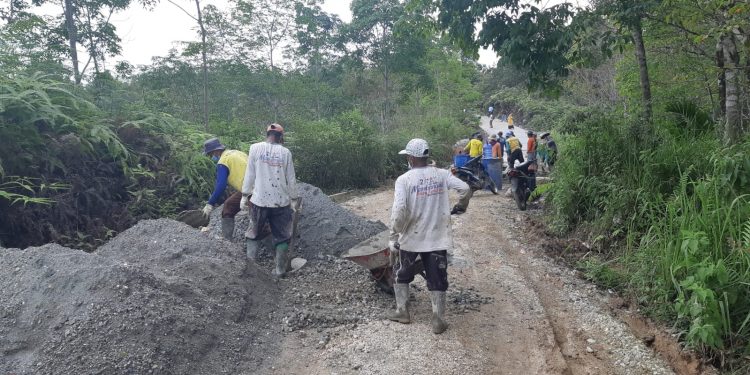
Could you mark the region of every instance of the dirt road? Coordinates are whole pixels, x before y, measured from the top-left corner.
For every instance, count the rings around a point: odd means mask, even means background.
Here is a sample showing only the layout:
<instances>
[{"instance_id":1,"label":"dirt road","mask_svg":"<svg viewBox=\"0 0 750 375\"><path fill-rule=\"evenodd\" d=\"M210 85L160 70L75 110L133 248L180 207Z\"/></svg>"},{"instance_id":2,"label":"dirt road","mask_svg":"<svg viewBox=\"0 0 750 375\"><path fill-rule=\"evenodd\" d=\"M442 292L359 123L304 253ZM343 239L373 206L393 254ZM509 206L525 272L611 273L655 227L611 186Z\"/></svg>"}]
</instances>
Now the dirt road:
<instances>
[{"instance_id":1,"label":"dirt road","mask_svg":"<svg viewBox=\"0 0 750 375\"><path fill-rule=\"evenodd\" d=\"M312 290L318 297L317 304L335 305L340 293L369 291L364 294L366 318L330 327L295 331L286 335L278 359L269 361L269 373L280 374L627 374L673 374L669 365L610 311L608 292L599 290L576 276L575 272L548 259L540 249L538 239L521 237L527 215L542 215L542 210L532 209L525 213L518 212L509 198L479 191L473 198L468 213L454 218L455 249L452 253L449 270L449 329L444 335L433 335L430 330L430 302L424 283L419 277L412 287L412 314L416 315L410 326L389 322L379 317L394 305L392 297L374 290L364 277L352 285L339 285L333 280L310 284L310 279L283 281L296 290ZM363 217L387 222L393 191L387 190L350 200L343 205ZM462 305L463 296L482 301L479 305ZM342 314L350 310L340 308L331 310L332 314ZM365 272L354 267L336 272Z\"/></svg>"}]
</instances>

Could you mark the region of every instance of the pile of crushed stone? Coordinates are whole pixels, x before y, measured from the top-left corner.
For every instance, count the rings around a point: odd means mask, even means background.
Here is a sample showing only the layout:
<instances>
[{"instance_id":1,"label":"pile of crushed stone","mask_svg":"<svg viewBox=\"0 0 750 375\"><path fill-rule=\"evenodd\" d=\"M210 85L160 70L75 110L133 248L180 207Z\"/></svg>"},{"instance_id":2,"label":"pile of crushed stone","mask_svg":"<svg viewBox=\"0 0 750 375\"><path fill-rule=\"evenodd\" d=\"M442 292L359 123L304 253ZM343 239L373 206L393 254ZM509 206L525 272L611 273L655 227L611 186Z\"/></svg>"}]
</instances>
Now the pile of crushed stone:
<instances>
[{"instance_id":1,"label":"pile of crushed stone","mask_svg":"<svg viewBox=\"0 0 750 375\"><path fill-rule=\"evenodd\" d=\"M269 275L247 260L241 246L224 241L217 241L182 223L163 219L142 222L121 234L92 254L52 244L23 250L0 248L0 334L0 374L111 374L260 373L263 360L279 350L279 333L274 312L279 309L280 288Z\"/></svg>"},{"instance_id":2,"label":"pile of crushed stone","mask_svg":"<svg viewBox=\"0 0 750 375\"><path fill-rule=\"evenodd\" d=\"M302 201L302 210L298 225L299 237L296 248L297 254L309 259L317 258L323 255L339 255L362 241L387 229L386 225L379 221L371 221L358 216L350 211L334 202L317 187L304 183L297 183ZM244 233L249 224L248 216L241 212L236 218L234 237L234 242L244 242ZM221 206L212 213L208 231L214 236L219 236L221 232Z\"/></svg>"}]
</instances>

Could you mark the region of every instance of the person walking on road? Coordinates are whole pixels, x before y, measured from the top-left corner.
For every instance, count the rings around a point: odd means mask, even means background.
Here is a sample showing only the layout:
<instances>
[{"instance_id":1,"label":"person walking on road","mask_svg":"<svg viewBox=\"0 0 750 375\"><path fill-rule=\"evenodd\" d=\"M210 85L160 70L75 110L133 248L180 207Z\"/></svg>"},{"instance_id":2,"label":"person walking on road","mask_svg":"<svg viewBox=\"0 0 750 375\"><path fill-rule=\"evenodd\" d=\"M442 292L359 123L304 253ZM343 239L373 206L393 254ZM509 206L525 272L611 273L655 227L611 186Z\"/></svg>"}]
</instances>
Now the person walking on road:
<instances>
[{"instance_id":1,"label":"person walking on road","mask_svg":"<svg viewBox=\"0 0 750 375\"><path fill-rule=\"evenodd\" d=\"M514 167L516 161L524 162L521 141L515 136L513 132L509 131L506 134L506 150L508 154L508 163L510 168Z\"/></svg>"},{"instance_id":2,"label":"person walking on road","mask_svg":"<svg viewBox=\"0 0 750 375\"><path fill-rule=\"evenodd\" d=\"M241 206L244 210L247 206L248 196L252 205L250 209L251 224L245 234L247 251L247 257L256 260L260 241L266 234L263 229L266 223L269 223L275 249L275 268L272 274L277 277L282 277L286 274L287 260L287 254L293 231L293 215L292 202L298 199L298 192L296 182L296 177L291 152L283 146L284 128L278 124L272 124L267 127L266 141L250 145L247 167L242 188L242 199Z\"/></svg>"},{"instance_id":3,"label":"person walking on road","mask_svg":"<svg viewBox=\"0 0 750 375\"><path fill-rule=\"evenodd\" d=\"M235 190L224 203L222 214L221 228L223 237L228 240L231 240L234 232L235 224L235 216L241 209L241 202L242 196L241 191L247 165L247 155L241 151L235 150L226 150L226 147L216 138L212 138L204 142L203 146L205 155L210 156L213 161L217 163L216 172L216 180L214 190L203 210L204 215L209 216L213 210L218 204L221 197L228 185Z\"/></svg>"},{"instance_id":4,"label":"person walking on road","mask_svg":"<svg viewBox=\"0 0 750 375\"><path fill-rule=\"evenodd\" d=\"M509 129L513 129L514 127L514 122L513 115L511 114L509 114L507 121Z\"/></svg>"},{"instance_id":5,"label":"person walking on road","mask_svg":"<svg viewBox=\"0 0 750 375\"><path fill-rule=\"evenodd\" d=\"M390 320L406 324L411 322L408 304L409 298L409 284L414 280L416 259L420 257L424 266L432 307L432 331L436 334L442 333L448 328L444 318L448 282L447 275L447 254L453 247L448 190L456 190L463 200L470 192L469 186L446 170L428 165L429 147L424 139L412 139L399 154L407 156L410 167L409 171L399 177L396 182L391 217L391 232L389 244L395 276L394 292L396 301L396 311L386 317Z\"/></svg>"}]
</instances>

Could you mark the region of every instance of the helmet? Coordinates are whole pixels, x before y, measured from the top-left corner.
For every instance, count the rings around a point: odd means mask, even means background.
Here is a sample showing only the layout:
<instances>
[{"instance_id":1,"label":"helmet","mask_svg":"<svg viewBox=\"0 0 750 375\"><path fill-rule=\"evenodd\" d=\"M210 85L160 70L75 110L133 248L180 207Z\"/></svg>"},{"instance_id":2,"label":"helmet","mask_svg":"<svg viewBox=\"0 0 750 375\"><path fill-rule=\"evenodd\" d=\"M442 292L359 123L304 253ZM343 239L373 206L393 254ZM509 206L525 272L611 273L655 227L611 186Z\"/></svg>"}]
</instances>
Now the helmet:
<instances>
[{"instance_id":1,"label":"helmet","mask_svg":"<svg viewBox=\"0 0 750 375\"><path fill-rule=\"evenodd\" d=\"M207 155L212 152L215 151L220 150L224 150L227 148L222 144L221 144L218 138L212 138L204 142L203 147L203 151L205 155Z\"/></svg>"},{"instance_id":2,"label":"helmet","mask_svg":"<svg viewBox=\"0 0 750 375\"><path fill-rule=\"evenodd\" d=\"M505 134L505 136L506 138L511 137L514 135L512 131L507 131Z\"/></svg>"},{"instance_id":3,"label":"helmet","mask_svg":"<svg viewBox=\"0 0 750 375\"><path fill-rule=\"evenodd\" d=\"M416 138L409 141L405 149L399 152L400 155L407 155L419 158L429 157L429 147L427 142L423 139Z\"/></svg>"},{"instance_id":4,"label":"helmet","mask_svg":"<svg viewBox=\"0 0 750 375\"><path fill-rule=\"evenodd\" d=\"M531 130L528 130L527 133L528 136L533 136L534 134L535 133Z\"/></svg>"},{"instance_id":5,"label":"helmet","mask_svg":"<svg viewBox=\"0 0 750 375\"><path fill-rule=\"evenodd\" d=\"M267 133L273 131L280 133L282 135L284 135L284 128L280 124L274 123L272 124L270 124L267 128Z\"/></svg>"}]
</instances>

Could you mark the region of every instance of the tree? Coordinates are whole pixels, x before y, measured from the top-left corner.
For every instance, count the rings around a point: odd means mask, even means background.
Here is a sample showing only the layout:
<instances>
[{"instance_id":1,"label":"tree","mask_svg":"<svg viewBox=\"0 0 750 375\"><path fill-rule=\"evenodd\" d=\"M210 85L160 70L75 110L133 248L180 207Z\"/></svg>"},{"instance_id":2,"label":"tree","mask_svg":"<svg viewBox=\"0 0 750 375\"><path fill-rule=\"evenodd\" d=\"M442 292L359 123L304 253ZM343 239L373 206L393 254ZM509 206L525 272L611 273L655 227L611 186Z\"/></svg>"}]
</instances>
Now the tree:
<instances>
[{"instance_id":1,"label":"tree","mask_svg":"<svg viewBox=\"0 0 750 375\"><path fill-rule=\"evenodd\" d=\"M570 61L567 55L575 40L575 24L570 25L574 14L572 4L564 3L542 9L518 0L493 0L463 1L441 0L439 8L439 25L458 46L471 56L477 57L479 47L490 47L512 65L526 73L527 86L531 88L559 90L559 79L567 75ZM481 24L481 29L477 32L476 26Z\"/></svg>"},{"instance_id":2,"label":"tree","mask_svg":"<svg viewBox=\"0 0 750 375\"><path fill-rule=\"evenodd\" d=\"M250 57L259 57L252 53L255 45L262 46L264 50L259 59L265 61L272 71L276 69L276 52L282 47L291 42L291 35L290 31L293 27L295 16L295 0L233 0L234 8L232 16L240 31L237 42L248 45L251 53Z\"/></svg>"}]
</instances>

